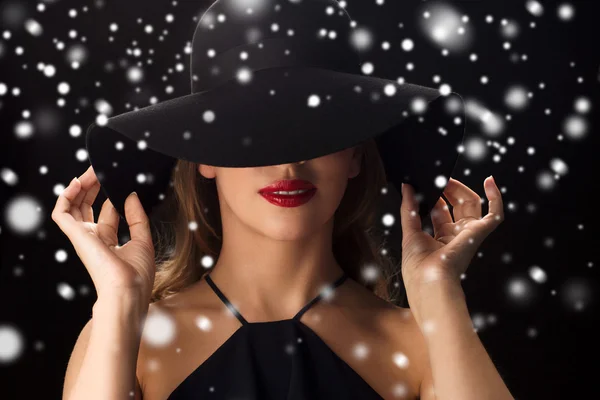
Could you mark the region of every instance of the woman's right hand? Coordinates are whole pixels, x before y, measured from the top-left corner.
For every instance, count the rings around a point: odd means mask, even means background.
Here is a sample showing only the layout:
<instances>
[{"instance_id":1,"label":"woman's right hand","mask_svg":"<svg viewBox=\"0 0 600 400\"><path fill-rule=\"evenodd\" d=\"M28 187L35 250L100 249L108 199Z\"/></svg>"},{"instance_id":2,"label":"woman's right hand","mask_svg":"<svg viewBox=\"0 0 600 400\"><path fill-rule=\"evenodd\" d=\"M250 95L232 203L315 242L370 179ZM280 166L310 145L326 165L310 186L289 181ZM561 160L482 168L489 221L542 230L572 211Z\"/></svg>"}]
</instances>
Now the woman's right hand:
<instances>
[{"instance_id":1,"label":"woman's right hand","mask_svg":"<svg viewBox=\"0 0 600 400\"><path fill-rule=\"evenodd\" d=\"M95 223L92 205L100 189L100 184L91 165L86 172L77 179L73 179L69 185L59 196L51 217L69 239L73 245L77 254L85 266L93 281L99 298L119 294L141 296L140 300L149 302L155 276L155 252L150 230L149 220L138 197L130 194L125 203L125 215L132 239L122 246L118 246L118 237L119 215L109 199L104 202L97 223Z\"/></svg>"}]
</instances>

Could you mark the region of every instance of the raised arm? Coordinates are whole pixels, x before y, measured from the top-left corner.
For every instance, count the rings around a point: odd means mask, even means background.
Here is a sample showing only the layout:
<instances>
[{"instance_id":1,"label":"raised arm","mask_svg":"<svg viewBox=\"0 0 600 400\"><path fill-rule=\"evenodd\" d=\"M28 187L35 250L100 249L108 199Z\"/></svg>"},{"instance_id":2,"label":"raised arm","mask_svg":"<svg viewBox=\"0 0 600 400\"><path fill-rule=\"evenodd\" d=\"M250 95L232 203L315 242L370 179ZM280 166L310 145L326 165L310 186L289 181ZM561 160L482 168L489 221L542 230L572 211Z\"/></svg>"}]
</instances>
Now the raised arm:
<instances>
[{"instance_id":1,"label":"raised arm","mask_svg":"<svg viewBox=\"0 0 600 400\"><path fill-rule=\"evenodd\" d=\"M489 201L489 213L482 218L481 201L479 195L457 180L450 178L443 193L453 207L452 216L445 201L441 196L431 213L434 230L434 237L422 230L421 221L417 212L418 204L412 186L405 184L402 189L401 221L403 234L402 253L402 274L411 310L425 339L429 358L421 384L421 400L474 400L478 399L499 400L509 400L513 398L496 369L473 328L461 282L461 275L465 273L480 244L504 219L503 205L500 191L492 177L484 180L484 188Z\"/></svg>"},{"instance_id":2,"label":"raised arm","mask_svg":"<svg viewBox=\"0 0 600 400\"><path fill-rule=\"evenodd\" d=\"M462 288L455 285L433 284L421 293L423 297L419 310L420 325L427 348L428 360L423 360L424 374L420 389L420 400L470 399L510 400L514 399L498 372L473 327Z\"/></svg>"},{"instance_id":3,"label":"raised arm","mask_svg":"<svg viewBox=\"0 0 600 400\"><path fill-rule=\"evenodd\" d=\"M124 399L142 400L141 388L135 372L140 340L140 329L142 318L139 314L138 300L125 295L121 297L117 296L105 301L97 301L93 308L93 317L83 328L76 342L67 367L63 390L62 400Z\"/></svg>"},{"instance_id":4,"label":"raised arm","mask_svg":"<svg viewBox=\"0 0 600 400\"><path fill-rule=\"evenodd\" d=\"M63 393L64 400L104 400L141 399L141 391L136 378L137 358L141 339L142 325L148 312L150 296L155 276L154 251L148 218L137 196L130 194L125 203L125 215L132 239L122 246L118 246L117 233L120 217L109 200L104 201L97 223L95 223L92 206L101 186L91 166L79 179L75 178L59 196L51 217L71 241L78 255L92 278L98 297L93 307L93 317L83 328L73 350L66 372Z\"/></svg>"}]
</instances>

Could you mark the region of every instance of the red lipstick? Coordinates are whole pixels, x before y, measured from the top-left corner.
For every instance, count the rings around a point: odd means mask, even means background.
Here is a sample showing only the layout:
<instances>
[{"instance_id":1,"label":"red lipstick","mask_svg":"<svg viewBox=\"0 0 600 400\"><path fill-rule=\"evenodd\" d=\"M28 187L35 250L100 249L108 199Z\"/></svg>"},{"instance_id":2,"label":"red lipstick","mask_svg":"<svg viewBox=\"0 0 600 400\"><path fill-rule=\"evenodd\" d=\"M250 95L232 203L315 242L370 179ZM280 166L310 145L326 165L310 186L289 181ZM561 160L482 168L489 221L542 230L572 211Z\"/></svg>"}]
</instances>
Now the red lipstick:
<instances>
[{"instance_id":1,"label":"red lipstick","mask_svg":"<svg viewBox=\"0 0 600 400\"><path fill-rule=\"evenodd\" d=\"M313 197L317 189L311 182L304 180L281 180L259 190L259 192L266 200L275 205L283 207L296 207L306 203ZM288 192L301 190L302 192L296 194L274 193L282 191Z\"/></svg>"}]
</instances>

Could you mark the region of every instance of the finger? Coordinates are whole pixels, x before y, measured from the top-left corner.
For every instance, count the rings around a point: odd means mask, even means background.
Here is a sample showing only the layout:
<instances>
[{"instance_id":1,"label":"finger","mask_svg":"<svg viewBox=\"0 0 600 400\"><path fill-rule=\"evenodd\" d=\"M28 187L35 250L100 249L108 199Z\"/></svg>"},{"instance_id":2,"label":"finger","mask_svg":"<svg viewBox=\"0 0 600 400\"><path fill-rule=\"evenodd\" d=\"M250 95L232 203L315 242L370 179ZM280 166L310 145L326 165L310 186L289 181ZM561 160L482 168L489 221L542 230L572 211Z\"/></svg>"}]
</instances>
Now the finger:
<instances>
[{"instance_id":1,"label":"finger","mask_svg":"<svg viewBox=\"0 0 600 400\"><path fill-rule=\"evenodd\" d=\"M118 246L118 236L119 216L109 199L106 199L102 207L98 218L97 229L99 238L110 248Z\"/></svg>"},{"instance_id":2,"label":"finger","mask_svg":"<svg viewBox=\"0 0 600 400\"><path fill-rule=\"evenodd\" d=\"M87 193L96 181L95 175L91 166L78 178L81 184L82 189L81 190L75 199L71 203L72 208L73 206L72 214L75 220L80 221L93 222L93 212L91 219L89 210L85 207L81 207L88 193Z\"/></svg>"},{"instance_id":3,"label":"finger","mask_svg":"<svg viewBox=\"0 0 600 400\"><path fill-rule=\"evenodd\" d=\"M486 193L488 200L489 207L488 208L488 213L483 220L489 220L490 229L493 230L499 224L504 220L504 210L502 196L500 191L495 182L494 178L491 176L484 181L484 189Z\"/></svg>"},{"instance_id":4,"label":"finger","mask_svg":"<svg viewBox=\"0 0 600 400\"><path fill-rule=\"evenodd\" d=\"M402 187L401 220L403 240L407 239L413 234L422 231L421 221L418 212L418 203L414 195L413 187L409 184L404 184Z\"/></svg>"},{"instance_id":5,"label":"finger","mask_svg":"<svg viewBox=\"0 0 600 400\"><path fill-rule=\"evenodd\" d=\"M94 177L94 179L97 179L92 165L91 164L81 176L79 179L82 180L80 179L86 180L91 178L89 177Z\"/></svg>"},{"instance_id":6,"label":"finger","mask_svg":"<svg viewBox=\"0 0 600 400\"><path fill-rule=\"evenodd\" d=\"M84 189L83 191L82 185L80 180L79 182L80 189L76 197L71 202L71 214L76 221L83 221L83 217L81 213L81 211L79 207L86 193Z\"/></svg>"},{"instance_id":7,"label":"finger","mask_svg":"<svg viewBox=\"0 0 600 400\"><path fill-rule=\"evenodd\" d=\"M152 240L149 223L149 220L137 195L134 191L133 193L128 196L125 202L125 216L129 227L131 239L136 240L152 245Z\"/></svg>"},{"instance_id":8,"label":"finger","mask_svg":"<svg viewBox=\"0 0 600 400\"><path fill-rule=\"evenodd\" d=\"M72 206L79 207L81 204L85 196L85 191L93 184L94 180L89 178L92 176L92 174L95 179L91 165L83 174L78 177L82 187L84 189L72 202Z\"/></svg>"},{"instance_id":9,"label":"finger","mask_svg":"<svg viewBox=\"0 0 600 400\"><path fill-rule=\"evenodd\" d=\"M74 226L77 221L71 213L72 207L72 202L76 197L80 191L81 185L77 178L73 178L69 185L66 187L58 197L56 204L51 215L52 219L56 222L59 227L69 238Z\"/></svg>"},{"instance_id":10,"label":"finger","mask_svg":"<svg viewBox=\"0 0 600 400\"><path fill-rule=\"evenodd\" d=\"M82 192L75 201L74 205L79 208L82 220L86 222L94 222L93 210L92 206L100 189L100 184L93 170L92 166L90 166L79 179L82 184Z\"/></svg>"},{"instance_id":11,"label":"finger","mask_svg":"<svg viewBox=\"0 0 600 400\"><path fill-rule=\"evenodd\" d=\"M93 223L94 221L93 209L93 205L100 189L100 183L96 181L87 191L85 195L79 208L82 216L83 221Z\"/></svg>"},{"instance_id":12,"label":"finger","mask_svg":"<svg viewBox=\"0 0 600 400\"><path fill-rule=\"evenodd\" d=\"M431 212L431 218L434 231L434 237L441 231L443 226L447 224L452 224L453 222L448 206L445 200L441 196L434 206Z\"/></svg>"},{"instance_id":13,"label":"finger","mask_svg":"<svg viewBox=\"0 0 600 400\"><path fill-rule=\"evenodd\" d=\"M490 205L490 210L486 216L480 220L467 223L465 227L471 228L460 233L452 243L451 241L452 249L462 254L468 254L475 253L476 250L490 233L504 220L504 215L501 194L494 182L493 178L489 178L484 181L484 185Z\"/></svg>"},{"instance_id":14,"label":"finger","mask_svg":"<svg viewBox=\"0 0 600 400\"><path fill-rule=\"evenodd\" d=\"M450 178L446 187L443 192L453 207L454 221L457 221L464 218L469 218L481 219L482 213L481 199L479 195L468 187L456 179Z\"/></svg>"},{"instance_id":15,"label":"finger","mask_svg":"<svg viewBox=\"0 0 600 400\"><path fill-rule=\"evenodd\" d=\"M77 208L72 207L72 202L81 190L81 184L77 178L74 178L66 189L60 194L52 214L52 218L69 239L75 249L77 254L88 270L93 280L95 272L87 267L89 265L101 264L107 262L119 262L120 260L115 254L106 250L106 245L84 230L81 225L73 218L72 211Z\"/></svg>"}]
</instances>

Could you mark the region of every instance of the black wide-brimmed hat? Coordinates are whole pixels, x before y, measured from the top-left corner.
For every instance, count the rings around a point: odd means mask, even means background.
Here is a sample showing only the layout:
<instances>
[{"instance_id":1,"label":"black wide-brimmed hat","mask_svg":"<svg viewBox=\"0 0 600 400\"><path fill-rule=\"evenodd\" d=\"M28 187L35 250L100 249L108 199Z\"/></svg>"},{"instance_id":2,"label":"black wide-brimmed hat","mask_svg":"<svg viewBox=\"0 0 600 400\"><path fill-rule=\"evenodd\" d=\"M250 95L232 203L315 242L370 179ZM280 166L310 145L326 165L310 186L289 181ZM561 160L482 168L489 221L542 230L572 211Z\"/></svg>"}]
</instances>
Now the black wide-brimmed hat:
<instances>
[{"instance_id":1,"label":"black wide-brimmed hat","mask_svg":"<svg viewBox=\"0 0 600 400\"><path fill-rule=\"evenodd\" d=\"M148 215L163 199L169 190L172 171L177 159L221 167L257 167L309 160L351 147L371 138L375 140L385 168L388 183L399 192L402 181L413 185L420 205L419 214L422 219L428 215L443 191L457 161L464 134L464 102L457 93L443 93L438 89L371 76L370 64L361 59L360 34L345 9L336 0L217 0L205 11L196 28L191 47L191 94L165 101L109 118L102 123L98 120L89 126L86 137L88 156L104 192L124 220L124 201L131 192L136 191Z\"/></svg>"}]
</instances>

